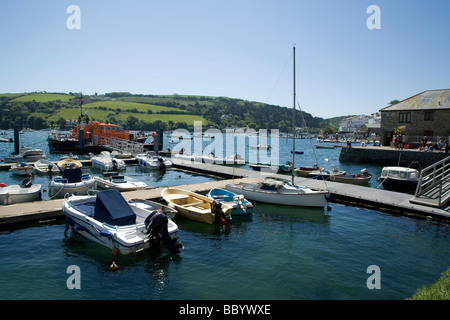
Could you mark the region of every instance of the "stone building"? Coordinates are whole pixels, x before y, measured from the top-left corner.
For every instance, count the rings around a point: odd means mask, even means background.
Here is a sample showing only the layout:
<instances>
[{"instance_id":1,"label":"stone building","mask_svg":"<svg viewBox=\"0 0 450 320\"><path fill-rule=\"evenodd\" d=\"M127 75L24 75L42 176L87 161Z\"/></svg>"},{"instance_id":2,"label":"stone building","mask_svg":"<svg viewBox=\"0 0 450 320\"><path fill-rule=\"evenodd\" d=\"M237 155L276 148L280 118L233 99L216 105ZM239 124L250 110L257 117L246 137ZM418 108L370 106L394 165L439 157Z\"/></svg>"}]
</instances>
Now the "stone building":
<instances>
[{"instance_id":1,"label":"stone building","mask_svg":"<svg viewBox=\"0 0 450 320\"><path fill-rule=\"evenodd\" d=\"M428 90L408 98L396 104L381 109L381 119L382 145L389 145L392 140L394 134L394 130L399 127L403 127L405 134L405 138L404 142L414 145L419 144L423 136L427 136L430 141L436 141L440 136L444 139L449 139L450 133L450 89L445 89L441 90Z\"/></svg>"}]
</instances>

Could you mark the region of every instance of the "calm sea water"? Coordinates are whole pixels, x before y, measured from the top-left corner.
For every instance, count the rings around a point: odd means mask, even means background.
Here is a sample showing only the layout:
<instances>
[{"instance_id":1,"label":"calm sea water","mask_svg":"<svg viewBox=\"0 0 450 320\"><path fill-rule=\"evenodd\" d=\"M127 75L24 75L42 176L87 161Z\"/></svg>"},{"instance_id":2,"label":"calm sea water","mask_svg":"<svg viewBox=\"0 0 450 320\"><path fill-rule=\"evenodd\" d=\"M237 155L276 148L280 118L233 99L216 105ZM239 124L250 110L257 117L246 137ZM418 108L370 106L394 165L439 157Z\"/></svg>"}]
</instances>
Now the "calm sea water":
<instances>
[{"instance_id":1,"label":"calm sea water","mask_svg":"<svg viewBox=\"0 0 450 320\"><path fill-rule=\"evenodd\" d=\"M239 299L276 300L299 299L403 299L412 295L419 287L432 284L450 264L450 225L430 220L420 220L387 214L376 211L333 204L331 211L255 203L254 213L247 217L235 217L229 225L204 225L176 216L175 221L179 227L179 237L185 247L180 254L172 255L164 248L157 252L148 251L138 255L116 257L115 261L119 268L117 272L110 271L112 256L110 250L87 240L67 227L63 219L50 222L0 230L0 299L139 299L162 300ZM125 173L138 176L156 186L177 185L207 181L213 178L172 170L163 175L154 176L131 165ZM316 154L320 165L326 167L332 163L342 170L359 172L361 165L338 163L339 150L317 149ZM21 137L29 146L46 148L45 133L24 133ZM79 266L81 289L68 289L66 282L70 275L66 269L72 265ZM304 147L305 154L296 157L301 165L312 165L314 157L308 140L298 140L298 147ZM380 289L369 289L366 282L372 273L367 273L367 268L374 265L380 268ZM13 144L1 144L0 155L7 155L13 149ZM0 173L0 179L6 183L15 179L6 171ZM287 142L279 157L292 158ZM371 167L370 172L378 175L382 168ZM47 154L51 160L60 156Z\"/></svg>"}]
</instances>

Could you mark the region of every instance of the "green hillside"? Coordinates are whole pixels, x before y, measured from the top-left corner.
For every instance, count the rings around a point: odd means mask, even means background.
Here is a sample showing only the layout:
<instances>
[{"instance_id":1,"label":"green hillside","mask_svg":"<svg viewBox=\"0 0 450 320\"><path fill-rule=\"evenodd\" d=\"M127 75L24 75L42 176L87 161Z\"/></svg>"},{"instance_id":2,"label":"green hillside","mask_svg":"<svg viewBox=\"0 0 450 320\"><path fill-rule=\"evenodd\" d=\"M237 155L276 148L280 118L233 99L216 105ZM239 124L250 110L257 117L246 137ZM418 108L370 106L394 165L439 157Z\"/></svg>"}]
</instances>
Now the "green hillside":
<instances>
[{"instance_id":1,"label":"green hillside","mask_svg":"<svg viewBox=\"0 0 450 320\"><path fill-rule=\"evenodd\" d=\"M180 95L138 95L125 92L113 92L102 95L89 95L57 93L45 93L28 93L0 94L0 129L8 129L15 125L39 129L58 126L62 129L68 129L68 125L74 125L81 114L87 113L90 119L119 124L126 129L141 130L153 130L157 129L172 130L179 128L193 129L194 121L201 121L204 127L214 127L220 129L246 127L257 129L278 129L283 132L292 132L292 109L253 101L223 97L194 96ZM296 127L304 127L303 118L310 132L316 132L328 124L327 120L313 116L305 111L301 117L300 111L296 111ZM81 96L83 101L82 110L78 107Z\"/></svg>"}]
</instances>

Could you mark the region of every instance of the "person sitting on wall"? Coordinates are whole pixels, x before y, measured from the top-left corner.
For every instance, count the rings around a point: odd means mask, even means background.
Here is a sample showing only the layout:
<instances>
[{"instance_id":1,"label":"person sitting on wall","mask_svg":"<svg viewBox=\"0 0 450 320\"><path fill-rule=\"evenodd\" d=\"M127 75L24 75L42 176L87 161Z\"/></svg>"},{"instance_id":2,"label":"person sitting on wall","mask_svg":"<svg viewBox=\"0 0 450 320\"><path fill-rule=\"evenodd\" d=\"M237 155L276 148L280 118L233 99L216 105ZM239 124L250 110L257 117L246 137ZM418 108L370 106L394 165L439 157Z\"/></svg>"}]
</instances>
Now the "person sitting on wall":
<instances>
[{"instance_id":1,"label":"person sitting on wall","mask_svg":"<svg viewBox=\"0 0 450 320\"><path fill-rule=\"evenodd\" d=\"M347 141L346 151L349 151L350 150L352 146L351 147L351 142L349 141Z\"/></svg>"}]
</instances>

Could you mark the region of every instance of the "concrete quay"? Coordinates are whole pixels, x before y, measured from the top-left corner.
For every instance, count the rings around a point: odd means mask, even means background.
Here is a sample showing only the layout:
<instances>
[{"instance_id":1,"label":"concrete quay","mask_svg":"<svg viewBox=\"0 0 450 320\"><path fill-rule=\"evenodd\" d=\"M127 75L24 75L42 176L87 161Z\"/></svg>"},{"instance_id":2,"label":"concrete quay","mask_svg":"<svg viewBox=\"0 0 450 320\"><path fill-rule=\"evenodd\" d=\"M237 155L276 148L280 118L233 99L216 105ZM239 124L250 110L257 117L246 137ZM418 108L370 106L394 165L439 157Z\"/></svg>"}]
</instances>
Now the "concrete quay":
<instances>
[{"instance_id":1,"label":"concrete quay","mask_svg":"<svg viewBox=\"0 0 450 320\"><path fill-rule=\"evenodd\" d=\"M361 186L328 181L317 180L299 177L295 177L294 182L299 185L316 189L327 189L330 193L330 202L340 203L351 206L368 208L393 214L424 218L430 218L450 222L450 206L439 209L409 202L413 195ZM214 187L223 188L229 183L250 182L258 182L269 176L275 176L290 180L290 176L243 169L238 167L183 161L173 159L173 168L219 177L223 180L194 184L186 184L179 187L199 193L205 193ZM50 200L1 206L0 219L0 226L17 223L22 224L50 219L63 216L61 207L64 199ZM125 192L121 194L127 199L135 198L151 200L160 200L162 188Z\"/></svg>"},{"instance_id":2,"label":"concrete quay","mask_svg":"<svg viewBox=\"0 0 450 320\"><path fill-rule=\"evenodd\" d=\"M419 151L415 149L399 149L383 146L352 147L349 149L342 147L339 157L339 161L346 162L369 163L386 166L396 166L398 165L408 167L412 162L417 161L423 169L424 168L448 157L450 155L443 152L431 152ZM417 169L418 165L412 166L412 167Z\"/></svg>"}]
</instances>

